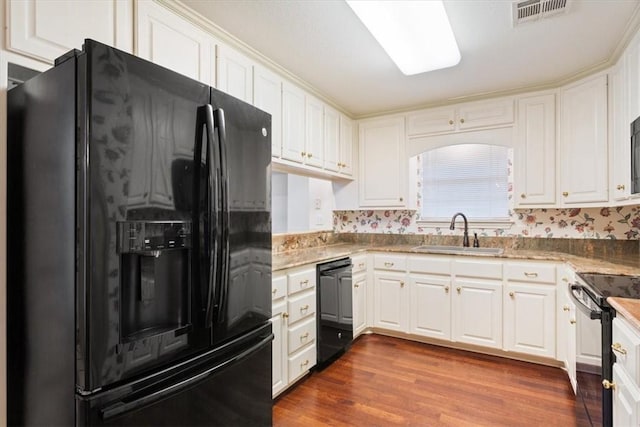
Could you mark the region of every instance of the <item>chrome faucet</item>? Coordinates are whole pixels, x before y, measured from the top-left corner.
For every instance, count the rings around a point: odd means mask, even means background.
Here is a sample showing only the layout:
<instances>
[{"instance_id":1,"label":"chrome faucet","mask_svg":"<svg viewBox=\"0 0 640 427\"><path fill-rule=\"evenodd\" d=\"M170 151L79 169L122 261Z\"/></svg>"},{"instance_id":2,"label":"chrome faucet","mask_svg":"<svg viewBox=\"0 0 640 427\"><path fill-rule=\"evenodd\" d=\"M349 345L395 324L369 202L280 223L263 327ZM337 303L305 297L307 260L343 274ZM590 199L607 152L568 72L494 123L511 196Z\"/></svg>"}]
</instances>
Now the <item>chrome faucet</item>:
<instances>
[{"instance_id":1,"label":"chrome faucet","mask_svg":"<svg viewBox=\"0 0 640 427\"><path fill-rule=\"evenodd\" d=\"M462 216L464 223L463 248L464 247L469 247L468 226L468 222L466 217L463 213L459 212L458 213L454 214L451 220L450 229L450 230L454 230L455 228L455 221L458 216Z\"/></svg>"}]
</instances>

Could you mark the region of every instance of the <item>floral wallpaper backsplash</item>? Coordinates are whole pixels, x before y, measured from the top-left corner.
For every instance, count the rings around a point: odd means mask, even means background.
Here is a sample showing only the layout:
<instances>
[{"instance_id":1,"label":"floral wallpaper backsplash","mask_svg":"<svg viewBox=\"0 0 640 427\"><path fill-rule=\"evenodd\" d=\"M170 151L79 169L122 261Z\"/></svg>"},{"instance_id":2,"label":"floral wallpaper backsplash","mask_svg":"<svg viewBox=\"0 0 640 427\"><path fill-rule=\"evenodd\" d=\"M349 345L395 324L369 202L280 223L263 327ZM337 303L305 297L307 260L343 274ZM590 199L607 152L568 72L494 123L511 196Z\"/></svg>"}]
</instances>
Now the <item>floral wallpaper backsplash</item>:
<instances>
[{"instance_id":1,"label":"floral wallpaper backsplash","mask_svg":"<svg viewBox=\"0 0 640 427\"><path fill-rule=\"evenodd\" d=\"M640 205L619 207L558 209L528 209L511 211L511 221L513 222L509 228L476 228L470 218L470 232L476 232L480 236L510 237L567 238L602 239L623 239L636 240L640 239ZM429 227L419 223L419 211L403 210L352 210L348 211L334 211L334 233L377 233L400 234L451 235L463 234L459 224L453 231L446 227Z\"/></svg>"}]
</instances>

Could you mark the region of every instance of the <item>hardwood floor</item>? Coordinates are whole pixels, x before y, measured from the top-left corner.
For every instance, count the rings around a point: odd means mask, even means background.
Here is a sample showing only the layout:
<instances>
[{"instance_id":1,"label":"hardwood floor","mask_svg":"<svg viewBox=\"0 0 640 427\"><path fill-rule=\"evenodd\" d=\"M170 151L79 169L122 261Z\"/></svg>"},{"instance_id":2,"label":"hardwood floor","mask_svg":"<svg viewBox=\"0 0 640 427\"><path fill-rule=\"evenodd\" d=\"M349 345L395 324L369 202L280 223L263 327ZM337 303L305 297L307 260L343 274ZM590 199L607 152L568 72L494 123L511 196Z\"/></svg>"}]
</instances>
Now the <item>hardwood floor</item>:
<instances>
[{"instance_id":1,"label":"hardwood floor","mask_svg":"<svg viewBox=\"0 0 640 427\"><path fill-rule=\"evenodd\" d=\"M378 335L362 335L345 355L320 372L314 372L291 390L279 397L274 404L273 417L274 426L309 426L320 425L343 426L380 426L403 425L436 426L560 426L589 425L584 420L576 419L575 409L576 401L565 373L562 369L445 348Z\"/></svg>"}]
</instances>

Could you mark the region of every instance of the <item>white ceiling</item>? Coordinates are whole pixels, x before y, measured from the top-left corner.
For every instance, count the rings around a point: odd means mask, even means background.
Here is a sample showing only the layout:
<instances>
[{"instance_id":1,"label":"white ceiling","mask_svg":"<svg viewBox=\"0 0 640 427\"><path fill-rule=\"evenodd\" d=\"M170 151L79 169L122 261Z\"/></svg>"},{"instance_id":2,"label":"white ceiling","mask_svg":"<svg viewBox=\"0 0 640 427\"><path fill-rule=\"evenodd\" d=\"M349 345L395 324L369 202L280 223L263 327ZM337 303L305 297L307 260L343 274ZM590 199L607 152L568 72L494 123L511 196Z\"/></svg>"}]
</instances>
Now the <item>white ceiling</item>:
<instances>
[{"instance_id":1,"label":"white ceiling","mask_svg":"<svg viewBox=\"0 0 640 427\"><path fill-rule=\"evenodd\" d=\"M511 0L445 0L445 6L462 55L460 63L455 67L407 77L401 73L343 0L181 0L189 7L306 82L355 117L449 102L455 99L543 86L556 83L610 60L631 24L636 26L634 16L640 2L636 0L573 0L568 13L513 28L511 21Z\"/></svg>"}]
</instances>

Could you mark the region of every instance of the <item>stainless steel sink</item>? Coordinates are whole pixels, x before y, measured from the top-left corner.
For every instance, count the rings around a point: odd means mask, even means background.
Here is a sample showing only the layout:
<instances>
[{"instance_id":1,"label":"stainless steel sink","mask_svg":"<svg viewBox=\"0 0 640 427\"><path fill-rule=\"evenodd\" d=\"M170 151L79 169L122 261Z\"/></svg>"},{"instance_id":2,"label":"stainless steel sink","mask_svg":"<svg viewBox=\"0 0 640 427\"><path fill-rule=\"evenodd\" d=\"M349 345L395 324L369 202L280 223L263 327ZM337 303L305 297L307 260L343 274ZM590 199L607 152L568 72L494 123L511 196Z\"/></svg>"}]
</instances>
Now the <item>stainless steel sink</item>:
<instances>
[{"instance_id":1,"label":"stainless steel sink","mask_svg":"<svg viewBox=\"0 0 640 427\"><path fill-rule=\"evenodd\" d=\"M413 250L422 252L435 253L456 254L479 255L502 255L505 249L499 248L475 247L450 246L442 245L424 245L412 248Z\"/></svg>"}]
</instances>

